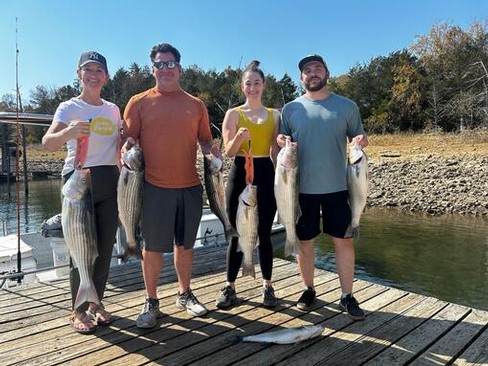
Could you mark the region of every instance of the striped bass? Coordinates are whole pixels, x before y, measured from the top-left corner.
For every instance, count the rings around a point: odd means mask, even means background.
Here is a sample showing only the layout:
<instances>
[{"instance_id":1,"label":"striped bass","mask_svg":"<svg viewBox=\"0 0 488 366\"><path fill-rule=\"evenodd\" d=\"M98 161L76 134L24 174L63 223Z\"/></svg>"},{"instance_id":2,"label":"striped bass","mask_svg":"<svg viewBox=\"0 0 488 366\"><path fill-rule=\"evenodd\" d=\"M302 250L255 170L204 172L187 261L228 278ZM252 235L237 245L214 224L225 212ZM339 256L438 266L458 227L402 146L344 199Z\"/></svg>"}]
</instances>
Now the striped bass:
<instances>
[{"instance_id":1,"label":"striped bass","mask_svg":"<svg viewBox=\"0 0 488 366\"><path fill-rule=\"evenodd\" d=\"M351 222L346 233L346 237L357 237L359 234L359 224L361 215L366 205L369 181L368 160L366 153L363 151L361 146L356 144L351 144L350 147L349 159L347 167L347 182L349 194L349 203L351 210Z\"/></svg>"},{"instance_id":2,"label":"striped bass","mask_svg":"<svg viewBox=\"0 0 488 366\"><path fill-rule=\"evenodd\" d=\"M308 325L275 331L267 332L255 335L249 336L240 336L234 337L233 341L240 342L259 342L264 343L287 344L293 344L309 339L316 337L321 335L324 329L324 326L318 325Z\"/></svg>"},{"instance_id":3,"label":"striped bass","mask_svg":"<svg viewBox=\"0 0 488 366\"><path fill-rule=\"evenodd\" d=\"M117 191L117 199L119 214L119 218L125 233L125 240L122 240L122 245L126 248L123 257L124 261L133 256L142 259L141 247L138 239L137 232L142 214L143 187L144 177L144 166L142 150L139 146L135 145L124 153L122 158L124 163L119 176Z\"/></svg>"},{"instance_id":4,"label":"striped bass","mask_svg":"<svg viewBox=\"0 0 488 366\"><path fill-rule=\"evenodd\" d=\"M253 257L255 248L259 245L258 240L258 225L259 221L258 217L257 186L249 184L248 183L239 197L239 200L236 219L236 225L239 236L237 251L243 252L242 273L243 276L249 275L255 278L255 273Z\"/></svg>"},{"instance_id":5,"label":"striped bass","mask_svg":"<svg viewBox=\"0 0 488 366\"><path fill-rule=\"evenodd\" d=\"M296 226L298 219L301 215L298 197L299 192L298 175L298 166L297 143L287 139L285 147L282 148L278 154L277 159L275 173L274 189L280 223L284 225L286 232L285 256L289 256L292 253L298 254L300 250L299 240L296 233Z\"/></svg>"},{"instance_id":6,"label":"striped bass","mask_svg":"<svg viewBox=\"0 0 488 366\"><path fill-rule=\"evenodd\" d=\"M238 236L236 229L231 224L228 217L227 210L226 194L225 189L224 178L222 170L223 163L221 159L211 154L204 154L204 177L205 187L211 211L219 218L223 226L227 242L229 243L233 236Z\"/></svg>"},{"instance_id":7,"label":"striped bass","mask_svg":"<svg viewBox=\"0 0 488 366\"><path fill-rule=\"evenodd\" d=\"M65 184L62 191L67 191L70 186L69 192L78 192L82 197L74 196L64 196L62 207L62 223L64 238L74 265L78 270L80 278L80 282L74 305L74 309L76 309L85 302L100 303L92 278L94 263L98 255L97 244L97 238L91 191L91 182L90 169L75 169L75 171Z\"/></svg>"}]
</instances>

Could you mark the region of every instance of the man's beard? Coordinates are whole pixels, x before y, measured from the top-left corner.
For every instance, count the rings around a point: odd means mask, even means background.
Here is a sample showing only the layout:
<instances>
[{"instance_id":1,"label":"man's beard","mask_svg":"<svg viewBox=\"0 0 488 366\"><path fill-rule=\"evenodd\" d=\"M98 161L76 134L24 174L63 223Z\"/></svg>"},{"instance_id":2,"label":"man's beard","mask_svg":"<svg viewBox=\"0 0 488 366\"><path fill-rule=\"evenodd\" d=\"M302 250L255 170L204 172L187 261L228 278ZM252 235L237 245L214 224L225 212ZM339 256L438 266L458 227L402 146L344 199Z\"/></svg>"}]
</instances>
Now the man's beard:
<instances>
[{"instance_id":1,"label":"man's beard","mask_svg":"<svg viewBox=\"0 0 488 366\"><path fill-rule=\"evenodd\" d=\"M304 84L306 90L311 92L315 92L320 90L327 85L327 80L325 77L324 79L320 79L320 81L319 82L312 85L312 81L305 83Z\"/></svg>"}]
</instances>

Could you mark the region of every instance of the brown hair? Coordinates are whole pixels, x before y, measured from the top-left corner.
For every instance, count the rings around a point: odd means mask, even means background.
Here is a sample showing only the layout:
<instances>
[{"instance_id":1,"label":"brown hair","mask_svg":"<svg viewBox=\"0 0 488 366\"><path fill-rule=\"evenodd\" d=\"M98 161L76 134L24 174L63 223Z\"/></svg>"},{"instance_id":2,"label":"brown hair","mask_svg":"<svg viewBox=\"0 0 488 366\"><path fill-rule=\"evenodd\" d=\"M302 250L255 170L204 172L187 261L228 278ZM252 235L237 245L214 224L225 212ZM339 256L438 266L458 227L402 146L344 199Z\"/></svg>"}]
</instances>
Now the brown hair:
<instances>
[{"instance_id":1,"label":"brown hair","mask_svg":"<svg viewBox=\"0 0 488 366\"><path fill-rule=\"evenodd\" d=\"M264 73L259 66L260 64L261 63L257 60L252 60L246 68L243 73L243 77L248 72L258 72L261 77L264 83L265 81L265 77Z\"/></svg>"}]
</instances>

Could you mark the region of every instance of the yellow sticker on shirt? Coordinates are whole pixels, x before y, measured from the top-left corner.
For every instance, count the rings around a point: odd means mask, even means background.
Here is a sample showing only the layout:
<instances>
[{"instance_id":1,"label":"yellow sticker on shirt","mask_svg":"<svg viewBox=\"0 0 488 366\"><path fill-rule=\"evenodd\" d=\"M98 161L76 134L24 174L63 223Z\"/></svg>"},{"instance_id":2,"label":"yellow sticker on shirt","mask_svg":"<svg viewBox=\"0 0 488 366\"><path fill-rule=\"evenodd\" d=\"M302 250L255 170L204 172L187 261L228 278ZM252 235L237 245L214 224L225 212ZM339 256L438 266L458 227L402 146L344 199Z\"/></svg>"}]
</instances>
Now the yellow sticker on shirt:
<instances>
[{"instance_id":1,"label":"yellow sticker on shirt","mask_svg":"<svg viewBox=\"0 0 488 366\"><path fill-rule=\"evenodd\" d=\"M96 133L100 135L108 136L113 134L115 130L115 126L112 120L102 117L97 117L92 120L90 124L90 128L91 132Z\"/></svg>"}]
</instances>

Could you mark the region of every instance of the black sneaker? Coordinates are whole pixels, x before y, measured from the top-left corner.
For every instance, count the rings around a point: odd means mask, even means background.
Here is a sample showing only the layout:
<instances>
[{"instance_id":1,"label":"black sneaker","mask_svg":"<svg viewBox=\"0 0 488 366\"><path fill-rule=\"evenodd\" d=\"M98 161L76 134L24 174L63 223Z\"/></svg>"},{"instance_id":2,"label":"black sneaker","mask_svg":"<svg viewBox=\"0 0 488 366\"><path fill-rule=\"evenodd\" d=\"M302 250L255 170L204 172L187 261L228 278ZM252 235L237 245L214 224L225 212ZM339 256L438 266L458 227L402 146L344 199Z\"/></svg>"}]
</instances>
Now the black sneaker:
<instances>
[{"instance_id":1,"label":"black sneaker","mask_svg":"<svg viewBox=\"0 0 488 366\"><path fill-rule=\"evenodd\" d=\"M354 320L363 320L365 319L365 315L363 311L364 310L361 310L357 301L352 295L348 294L348 295L340 300L340 306L343 310L347 312L350 317Z\"/></svg>"},{"instance_id":2,"label":"black sneaker","mask_svg":"<svg viewBox=\"0 0 488 366\"><path fill-rule=\"evenodd\" d=\"M302 294L299 299L297 303L297 307L301 310L309 310L315 298L316 294L315 290L312 287L308 286L308 287Z\"/></svg>"},{"instance_id":3,"label":"black sneaker","mask_svg":"<svg viewBox=\"0 0 488 366\"><path fill-rule=\"evenodd\" d=\"M227 287L222 288L220 292L216 301L216 307L220 309L224 309L228 308L237 303L237 297L235 289L230 286L225 286Z\"/></svg>"},{"instance_id":4,"label":"black sneaker","mask_svg":"<svg viewBox=\"0 0 488 366\"><path fill-rule=\"evenodd\" d=\"M276 297L275 296L273 287L269 286L265 286L262 291L263 295L263 306L270 308L277 306L278 301Z\"/></svg>"}]
</instances>

